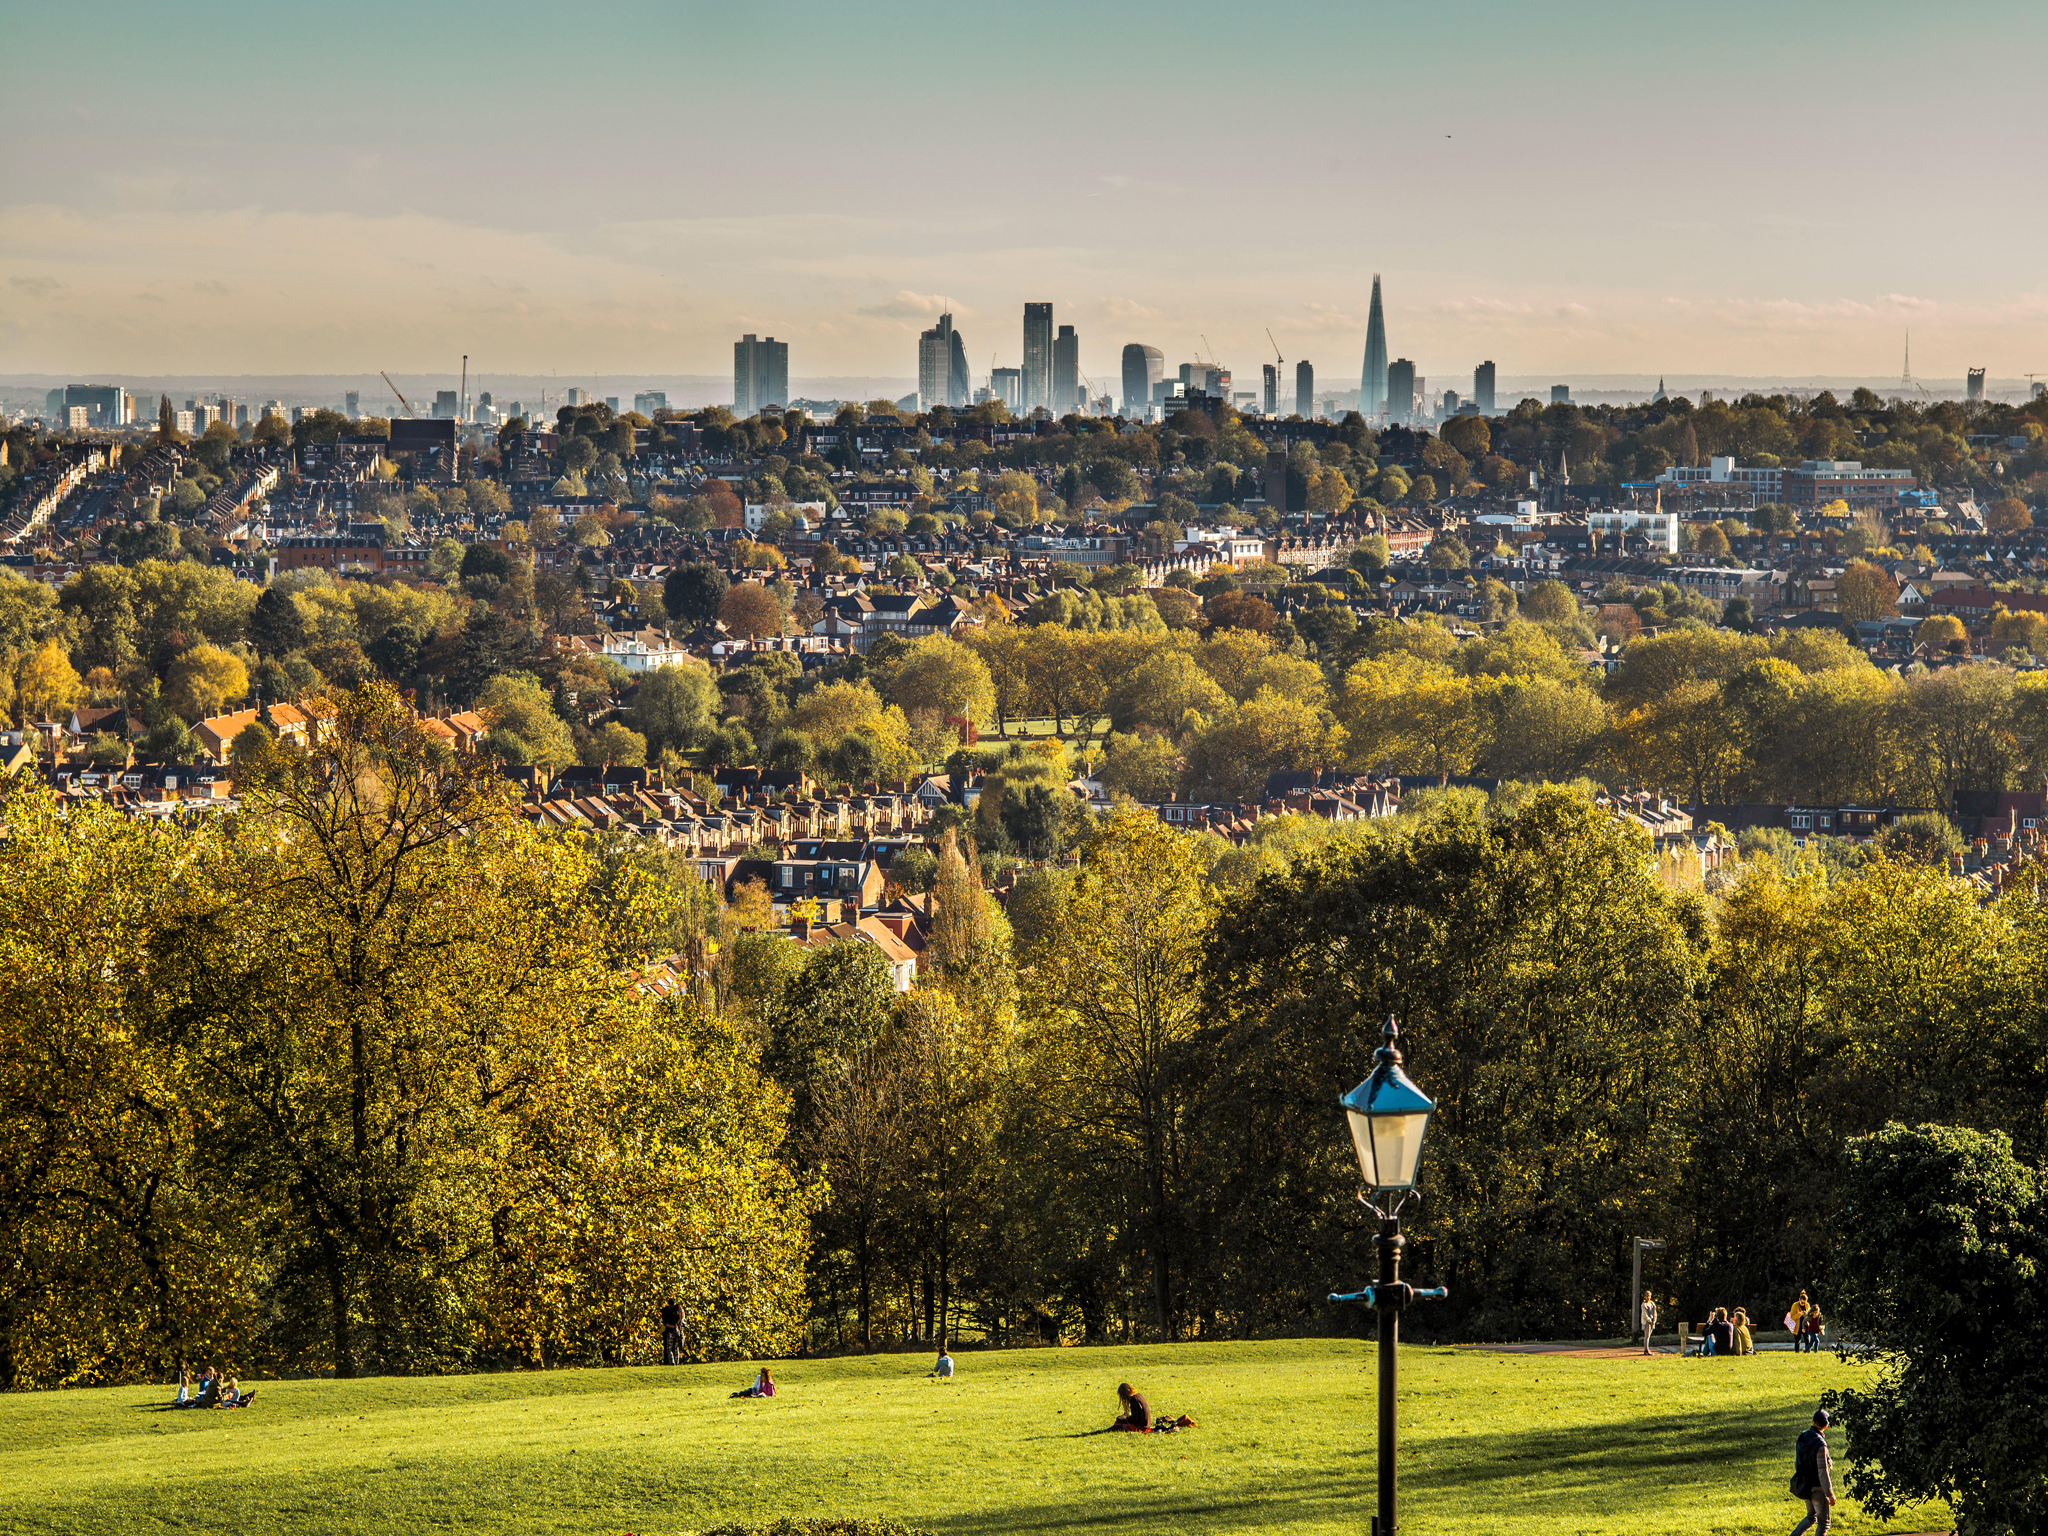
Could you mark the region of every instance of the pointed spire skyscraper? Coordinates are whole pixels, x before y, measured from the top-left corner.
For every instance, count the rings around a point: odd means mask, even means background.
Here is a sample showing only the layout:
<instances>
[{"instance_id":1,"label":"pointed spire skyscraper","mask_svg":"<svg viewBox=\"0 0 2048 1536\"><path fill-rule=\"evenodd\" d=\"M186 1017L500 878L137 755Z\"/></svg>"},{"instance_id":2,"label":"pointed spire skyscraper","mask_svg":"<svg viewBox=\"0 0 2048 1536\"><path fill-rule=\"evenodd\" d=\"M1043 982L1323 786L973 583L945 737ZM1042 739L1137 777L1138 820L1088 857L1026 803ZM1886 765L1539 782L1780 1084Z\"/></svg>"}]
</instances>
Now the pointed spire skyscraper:
<instances>
[{"instance_id":1,"label":"pointed spire skyscraper","mask_svg":"<svg viewBox=\"0 0 2048 1536\"><path fill-rule=\"evenodd\" d=\"M1388 356L1379 274L1374 274L1359 403L1360 412L1368 423L1377 423L1386 411Z\"/></svg>"}]
</instances>

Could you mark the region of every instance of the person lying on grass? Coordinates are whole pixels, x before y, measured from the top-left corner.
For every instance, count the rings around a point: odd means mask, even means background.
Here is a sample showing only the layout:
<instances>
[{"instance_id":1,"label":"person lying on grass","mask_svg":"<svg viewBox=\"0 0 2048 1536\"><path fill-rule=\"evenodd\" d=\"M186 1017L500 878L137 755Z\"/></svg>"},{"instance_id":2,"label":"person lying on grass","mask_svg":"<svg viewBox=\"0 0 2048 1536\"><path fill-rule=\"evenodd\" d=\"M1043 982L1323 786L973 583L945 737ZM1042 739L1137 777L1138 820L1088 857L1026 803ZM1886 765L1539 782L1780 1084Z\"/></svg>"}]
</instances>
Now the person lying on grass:
<instances>
[{"instance_id":1,"label":"person lying on grass","mask_svg":"<svg viewBox=\"0 0 2048 1536\"><path fill-rule=\"evenodd\" d=\"M776 1393L776 1387L769 1368L763 1366L752 1385L747 1389L731 1394L732 1398L751 1398L774 1397Z\"/></svg>"},{"instance_id":2,"label":"person lying on grass","mask_svg":"<svg viewBox=\"0 0 2048 1536\"><path fill-rule=\"evenodd\" d=\"M1191 1416L1183 1415L1174 1419L1163 1419L1154 1423L1148 1401L1127 1383L1118 1386L1119 1398L1123 1411L1113 1423L1111 1429L1118 1432L1145 1433L1171 1433L1183 1428L1194 1428L1195 1422Z\"/></svg>"}]
</instances>

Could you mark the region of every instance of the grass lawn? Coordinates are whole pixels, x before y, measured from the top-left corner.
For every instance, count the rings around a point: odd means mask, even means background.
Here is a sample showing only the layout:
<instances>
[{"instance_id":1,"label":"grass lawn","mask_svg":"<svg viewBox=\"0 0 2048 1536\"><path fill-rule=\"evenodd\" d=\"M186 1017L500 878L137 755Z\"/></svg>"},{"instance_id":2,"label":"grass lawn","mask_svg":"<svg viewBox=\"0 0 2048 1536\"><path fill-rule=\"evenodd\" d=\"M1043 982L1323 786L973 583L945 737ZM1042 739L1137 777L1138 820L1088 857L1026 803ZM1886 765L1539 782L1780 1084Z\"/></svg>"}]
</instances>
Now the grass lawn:
<instances>
[{"instance_id":1,"label":"grass lawn","mask_svg":"<svg viewBox=\"0 0 2048 1536\"><path fill-rule=\"evenodd\" d=\"M774 1401L728 1399L753 1373L746 1365L263 1385L257 1405L244 1412L163 1412L169 1391L127 1388L0 1396L0 1527L11 1533L188 1531L367 1536L404 1532L665 1533L786 1514L887 1516L947 1533L1076 1531L1362 1533L1374 1506L1373 1352L1369 1344L1300 1342L963 1354L951 1384L923 1380L924 1355L786 1363ZM1728 1361L1583 1359L1410 1348L1403 1351L1403 1530L1418 1536L1789 1532L1797 1513L1785 1490L1794 1439L1824 1386L1851 1380L1854 1369L1824 1355L1770 1354ZM1160 1414L1193 1413L1201 1427L1175 1436L1086 1435L1112 1418L1120 1379L1135 1382ZM1843 1499L1838 1528L1850 1534L1947 1528L1938 1509L1881 1528Z\"/></svg>"}]
</instances>

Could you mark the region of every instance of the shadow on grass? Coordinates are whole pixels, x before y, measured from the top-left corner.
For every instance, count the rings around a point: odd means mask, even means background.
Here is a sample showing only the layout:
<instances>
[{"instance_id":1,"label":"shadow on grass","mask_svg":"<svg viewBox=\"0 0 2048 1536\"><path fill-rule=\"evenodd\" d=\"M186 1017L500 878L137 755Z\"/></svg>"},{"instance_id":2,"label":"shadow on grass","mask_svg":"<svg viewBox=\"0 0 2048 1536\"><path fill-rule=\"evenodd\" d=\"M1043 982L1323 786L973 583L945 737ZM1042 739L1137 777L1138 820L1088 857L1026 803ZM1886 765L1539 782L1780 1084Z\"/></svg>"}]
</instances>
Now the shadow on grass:
<instances>
[{"instance_id":1,"label":"shadow on grass","mask_svg":"<svg viewBox=\"0 0 2048 1536\"><path fill-rule=\"evenodd\" d=\"M1694 1490L1726 1487L1739 1499L1781 1497L1800 1423L1774 1421L1751 1409L1719 1409L1631 1416L1603 1422L1466 1435L1412 1431L1402 1440L1401 1479L1404 1499L1439 1504L1453 1519L1512 1518L1512 1500L1568 1501L1576 1510L1604 1522L1670 1516ZM999 1524L1005 1532L1084 1529L1138 1521L1148 1526L1230 1529L1328 1523L1370 1505L1377 1487L1376 1447L1370 1418L1360 1420L1357 1444L1336 1451L1333 1471L1306 1483L1275 1475L1208 1496L1192 1492L1157 1493L1138 1487L1121 1494L1098 1490L1087 1505L1044 1503L1007 1507ZM926 1516L919 1522L946 1533L988 1529L988 1513ZM1098 1430L1039 1439L1081 1438L1114 1431ZM1788 1523L1798 1513L1787 1498Z\"/></svg>"}]
</instances>

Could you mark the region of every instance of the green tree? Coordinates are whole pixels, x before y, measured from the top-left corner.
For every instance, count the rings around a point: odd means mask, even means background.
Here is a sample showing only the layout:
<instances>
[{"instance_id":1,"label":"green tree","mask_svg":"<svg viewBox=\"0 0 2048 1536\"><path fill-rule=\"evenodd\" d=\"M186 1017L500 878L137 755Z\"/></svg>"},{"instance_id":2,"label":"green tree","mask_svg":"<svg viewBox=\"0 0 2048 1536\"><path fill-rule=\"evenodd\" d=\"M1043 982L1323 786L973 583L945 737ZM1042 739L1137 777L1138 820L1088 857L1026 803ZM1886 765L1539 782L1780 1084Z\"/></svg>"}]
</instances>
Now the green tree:
<instances>
[{"instance_id":1,"label":"green tree","mask_svg":"<svg viewBox=\"0 0 2048 1536\"><path fill-rule=\"evenodd\" d=\"M1873 1518L1888 1521L1909 1504L1939 1499L1954 1510L1957 1531L1976 1536L2038 1528L2041 1490L2048 1480L2048 1362L2031 1341L2048 1269L2048 1214L2039 1171L2016 1158L2009 1137L1952 1126L1893 1124L1845 1148L1842 1238L1834 1254L1832 1319L1874 1351L1879 1374L1874 1384L1828 1394L1849 1438L1846 1485Z\"/></svg>"},{"instance_id":2,"label":"green tree","mask_svg":"<svg viewBox=\"0 0 2048 1536\"><path fill-rule=\"evenodd\" d=\"M692 661L673 663L641 674L625 711L626 724L645 738L647 749L658 756L665 751L682 751L697 745L714 724L717 689L707 666Z\"/></svg>"}]
</instances>

